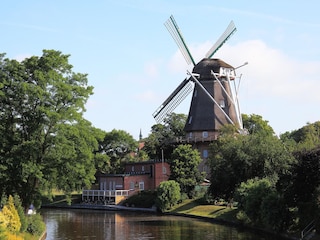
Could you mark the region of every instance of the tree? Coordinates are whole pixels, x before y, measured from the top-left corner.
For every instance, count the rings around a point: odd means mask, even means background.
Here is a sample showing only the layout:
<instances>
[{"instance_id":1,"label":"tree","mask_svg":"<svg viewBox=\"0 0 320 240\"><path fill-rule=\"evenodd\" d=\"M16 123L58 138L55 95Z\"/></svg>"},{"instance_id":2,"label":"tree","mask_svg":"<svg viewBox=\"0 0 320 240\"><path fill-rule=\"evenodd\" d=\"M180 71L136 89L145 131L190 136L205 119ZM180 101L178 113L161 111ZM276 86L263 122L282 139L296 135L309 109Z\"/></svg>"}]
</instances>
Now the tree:
<instances>
[{"instance_id":1,"label":"tree","mask_svg":"<svg viewBox=\"0 0 320 240\"><path fill-rule=\"evenodd\" d=\"M300 227L304 227L310 222L314 219L318 218L320 210L319 201L320 177L320 147L310 150L303 150L295 152L294 154L297 160L297 162L293 165L290 173L282 175L277 184L278 191L283 193L287 204L292 208L297 209L297 219L299 219L299 223Z\"/></svg>"},{"instance_id":2,"label":"tree","mask_svg":"<svg viewBox=\"0 0 320 240\"><path fill-rule=\"evenodd\" d=\"M115 129L110 132L106 133L104 140L100 142L99 147L99 152L108 156L110 160L110 166L109 173L123 173L123 163L130 160L130 153L137 152L138 145L137 141L133 139L131 135L125 131L121 130L115 130Z\"/></svg>"},{"instance_id":3,"label":"tree","mask_svg":"<svg viewBox=\"0 0 320 240\"><path fill-rule=\"evenodd\" d=\"M300 129L289 132L287 132L281 135L281 140L287 144L291 142L292 140L296 143L294 144L289 144L294 146L294 151L299 150L311 150L319 146L320 146L320 121L319 121L312 124L309 123L301 128Z\"/></svg>"},{"instance_id":4,"label":"tree","mask_svg":"<svg viewBox=\"0 0 320 240\"><path fill-rule=\"evenodd\" d=\"M25 232L27 228L27 220L24 209L23 209L21 201L19 196L15 194L13 197L14 203L14 205L16 209L19 216L20 221L21 223L20 232Z\"/></svg>"},{"instance_id":5,"label":"tree","mask_svg":"<svg viewBox=\"0 0 320 240\"><path fill-rule=\"evenodd\" d=\"M180 187L178 183L173 180L171 180L167 181L161 182L157 189L157 200L156 200L158 208L163 212L169 209L175 205L180 199Z\"/></svg>"},{"instance_id":6,"label":"tree","mask_svg":"<svg viewBox=\"0 0 320 240\"><path fill-rule=\"evenodd\" d=\"M249 134L257 134L270 135L274 135L274 131L272 127L268 124L268 121L264 120L263 120L262 116L254 114L249 115L245 114L242 114L243 126L244 128L248 130Z\"/></svg>"},{"instance_id":7,"label":"tree","mask_svg":"<svg viewBox=\"0 0 320 240\"><path fill-rule=\"evenodd\" d=\"M185 138L184 126L187 118L186 114L180 114L172 113L166 117L163 124L156 124L152 126L151 133L145 140L145 145L143 149L148 154L150 158L157 159L161 159L163 154L166 158L170 158L174 148L179 142L181 138Z\"/></svg>"},{"instance_id":8,"label":"tree","mask_svg":"<svg viewBox=\"0 0 320 240\"><path fill-rule=\"evenodd\" d=\"M72 66L68 61L69 55L63 55L60 51L44 50L41 57L34 56L26 59L21 62L4 58L3 53L0 57L0 110L0 134L2 138L0 142L0 179L1 183L0 192L10 194L16 193L20 196L24 206L28 206L33 202L38 202L43 188L58 186L69 192L75 188L80 189L94 179L93 151L97 146L96 139L91 135L93 131L90 123L84 120L82 115L85 110L85 103L92 93L93 88L87 85L87 75L73 72ZM65 179L67 175L71 182Z\"/></svg>"},{"instance_id":9,"label":"tree","mask_svg":"<svg viewBox=\"0 0 320 240\"><path fill-rule=\"evenodd\" d=\"M20 219L17 211L14 205L14 201L12 196L10 195L8 199L8 200L7 204L3 207L2 212L5 218L6 222L6 228L12 233L17 233L20 231L21 225Z\"/></svg>"},{"instance_id":10,"label":"tree","mask_svg":"<svg viewBox=\"0 0 320 240\"><path fill-rule=\"evenodd\" d=\"M239 209L244 212L249 219L246 221L252 223L256 225L260 225L273 229L271 230L280 231L286 229L291 224L289 216L289 209L285 203L283 196L277 192L275 186L269 179L265 178L261 179L255 178L242 183L236 190L235 199L239 204Z\"/></svg>"},{"instance_id":11,"label":"tree","mask_svg":"<svg viewBox=\"0 0 320 240\"><path fill-rule=\"evenodd\" d=\"M256 177L261 178L268 178L275 183L278 179L279 175L288 171L294 161L294 158L291 153L287 150L285 145L276 137L270 134L265 134L257 133L255 134L244 135L236 134L224 135L222 136L210 146L211 156L209 160L211 171L211 182L210 191L215 197L231 198L235 190L240 184L240 183Z\"/></svg>"},{"instance_id":12,"label":"tree","mask_svg":"<svg viewBox=\"0 0 320 240\"><path fill-rule=\"evenodd\" d=\"M169 161L170 165L170 173L171 171L170 179L175 181L179 183L182 193L186 193L191 199L194 195L194 190L195 186L199 184L203 180L204 176L203 174L199 172L198 166L201 161L201 158L199 153L196 149L192 149L192 145L179 145L173 152L171 161Z\"/></svg>"}]
</instances>

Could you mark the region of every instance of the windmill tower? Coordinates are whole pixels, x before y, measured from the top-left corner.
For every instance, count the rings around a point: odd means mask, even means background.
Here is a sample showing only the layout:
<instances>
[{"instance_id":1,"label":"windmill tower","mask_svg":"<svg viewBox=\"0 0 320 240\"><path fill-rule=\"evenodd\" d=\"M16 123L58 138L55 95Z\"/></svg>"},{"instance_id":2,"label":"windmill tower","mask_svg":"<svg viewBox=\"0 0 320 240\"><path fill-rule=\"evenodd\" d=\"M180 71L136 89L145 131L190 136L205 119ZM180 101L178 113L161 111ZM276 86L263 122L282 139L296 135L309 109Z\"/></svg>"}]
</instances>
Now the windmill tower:
<instances>
[{"instance_id":1,"label":"windmill tower","mask_svg":"<svg viewBox=\"0 0 320 240\"><path fill-rule=\"evenodd\" d=\"M180 84L173 92L153 114L153 116L158 123L162 122L165 117L169 114L193 91L191 103L187 120L184 129L186 133L186 137L185 141L191 143L194 147L198 149L204 161L208 156L208 147L211 142L217 138L219 129L226 124L232 124L242 130L242 124L237 95L238 87L235 82L236 80L235 68L221 60L212 57L216 52L228 39L237 29L232 21L225 31L200 62L196 64L184 40L176 22L172 15L164 24L174 39L188 64L192 63L194 67L192 72L187 71L189 76L184 80ZM201 171L206 169L200 169Z\"/></svg>"}]
</instances>

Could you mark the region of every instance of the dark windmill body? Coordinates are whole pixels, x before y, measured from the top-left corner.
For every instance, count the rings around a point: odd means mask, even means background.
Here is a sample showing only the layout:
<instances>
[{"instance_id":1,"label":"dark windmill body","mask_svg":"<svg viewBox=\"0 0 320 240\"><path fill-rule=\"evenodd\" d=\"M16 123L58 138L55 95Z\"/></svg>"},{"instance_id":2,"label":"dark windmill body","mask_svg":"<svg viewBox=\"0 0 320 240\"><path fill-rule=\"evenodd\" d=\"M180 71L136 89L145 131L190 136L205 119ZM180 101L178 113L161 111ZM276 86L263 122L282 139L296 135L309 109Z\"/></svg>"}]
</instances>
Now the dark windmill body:
<instances>
[{"instance_id":1,"label":"dark windmill body","mask_svg":"<svg viewBox=\"0 0 320 240\"><path fill-rule=\"evenodd\" d=\"M193 89L193 94L187 120L184 129L186 133L186 138L180 141L185 142L193 145L193 147L199 150L203 161L199 167L201 171L208 172L206 161L208 154L209 144L213 141L217 139L220 128L227 124L232 124L242 130L242 122L237 99L237 93L236 84L232 84L235 80L235 69L230 65L219 59L211 58L214 54L232 34L236 29L232 21L226 30L216 43L199 63L196 65L185 43L177 25L172 16L165 24L167 28L176 42L185 58L188 63L193 63L194 67L191 74L188 70L190 77L185 79L164 102L156 111L153 115L157 122L159 123L179 105Z\"/></svg>"}]
</instances>

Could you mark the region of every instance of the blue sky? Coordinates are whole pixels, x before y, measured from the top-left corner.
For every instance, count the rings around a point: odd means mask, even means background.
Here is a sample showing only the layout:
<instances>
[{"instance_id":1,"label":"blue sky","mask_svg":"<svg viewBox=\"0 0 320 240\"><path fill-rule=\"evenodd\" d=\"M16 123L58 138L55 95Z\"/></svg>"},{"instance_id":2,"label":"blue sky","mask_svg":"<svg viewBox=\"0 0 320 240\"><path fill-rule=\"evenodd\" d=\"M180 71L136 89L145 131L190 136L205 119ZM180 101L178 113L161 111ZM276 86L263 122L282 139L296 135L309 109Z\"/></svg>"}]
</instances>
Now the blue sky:
<instances>
[{"instance_id":1,"label":"blue sky","mask_svg":"<svg viewBox=\"0 0 320 240\"><path fill-rule=\"evenodd\" d=\"M0 24L1 31L0 44L0 52L6 53L9 58L20 60L33 55L41 55L43 49L54 49L70 55L70 62L74 67L74 71L88 74L89 85L94 86L94 94L87 103L85 116L94 126L107 131L114 129L125 130L138 140L140 128L144 137L148 137L152 125L156 123L151 115L186 76L186 69L191 70L192 66L187 65L178 48L163 24L173 14L195 60L200 61L211 46L223 32L232 19L238 29L214 56L222 59L235 67L247 62L250 64L237 70L238 77L242 74L239 96L242 113L261 115L278 134L297 129L305 125L320 120L320 16L319 12L320 2L315 0L303 1L292 0L246 1L149 1L145 0L105 1L60 0L50 1L31 0L25 1L12 0L3 2L1 7ZM188 113L190 96L174 111L177 113Z\"/></svg>"}]
</instances>

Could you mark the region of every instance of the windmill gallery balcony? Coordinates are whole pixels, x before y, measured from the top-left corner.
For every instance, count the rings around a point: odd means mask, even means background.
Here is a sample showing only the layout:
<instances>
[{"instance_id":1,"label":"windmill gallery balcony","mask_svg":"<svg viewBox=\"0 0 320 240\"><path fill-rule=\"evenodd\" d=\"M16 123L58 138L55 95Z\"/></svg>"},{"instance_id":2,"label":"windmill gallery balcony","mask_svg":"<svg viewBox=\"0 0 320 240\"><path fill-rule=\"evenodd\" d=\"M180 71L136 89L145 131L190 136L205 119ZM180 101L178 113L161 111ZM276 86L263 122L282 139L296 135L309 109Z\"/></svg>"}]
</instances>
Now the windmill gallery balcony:
<instances>
[{"instance_id":1,"label":"windmill gallery balcony","mask_svg":"<svg viewBox=\"0 0 320 240\"><path fill-rule=\"evenodd\" d=\"M192 134L188 133L186 137L180 137L175 139L176 142L181 143L194 143L211 142L217 140L218 134L218 132L209 131L205 131L203 132L193 132Z\"/></svg>"}]
</instances>

